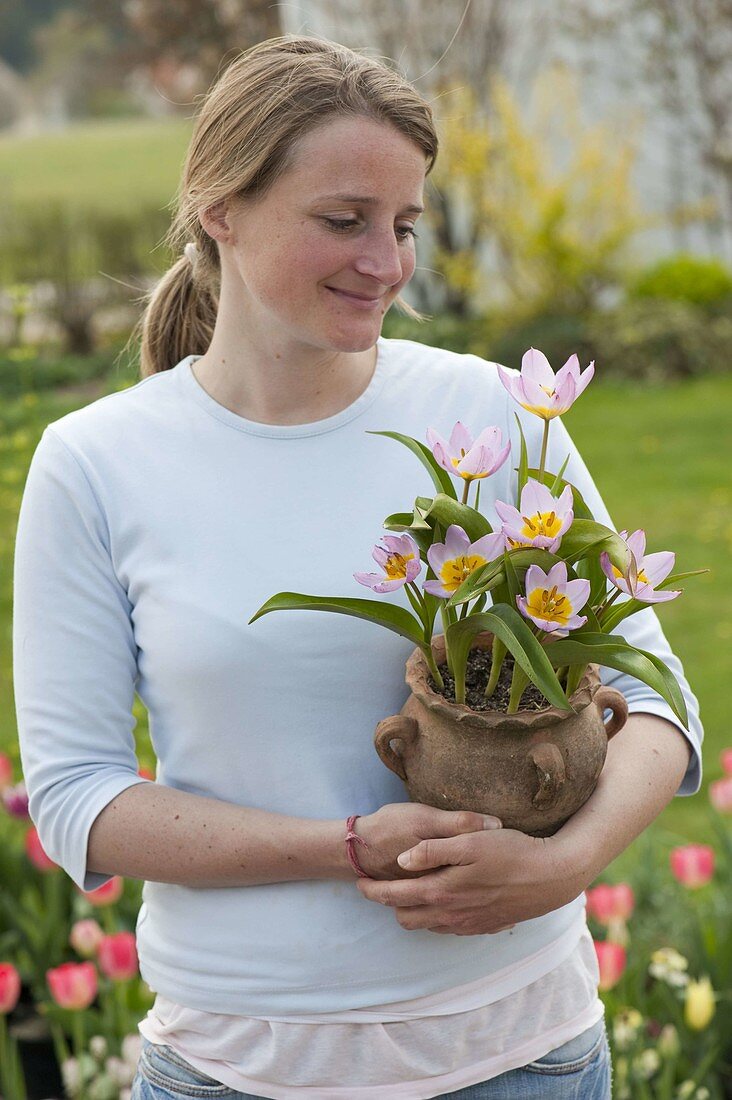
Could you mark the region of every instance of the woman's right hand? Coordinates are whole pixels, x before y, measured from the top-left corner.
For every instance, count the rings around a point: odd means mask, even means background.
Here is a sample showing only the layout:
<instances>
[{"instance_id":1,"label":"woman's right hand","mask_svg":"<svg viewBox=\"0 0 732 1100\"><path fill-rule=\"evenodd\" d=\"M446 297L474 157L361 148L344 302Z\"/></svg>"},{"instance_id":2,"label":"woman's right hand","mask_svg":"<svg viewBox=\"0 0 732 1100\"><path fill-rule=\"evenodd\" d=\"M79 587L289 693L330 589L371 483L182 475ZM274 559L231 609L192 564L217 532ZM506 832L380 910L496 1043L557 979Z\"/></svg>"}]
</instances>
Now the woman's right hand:
<instances>
[{"instance_id":1,"label":"woman's right hand","mask_svg":"<svg viewBox=\"0 0 732 1100\"><path fill-rule=\"evenodd\" d=\"M482 830L486 827L502 827L498 818L467 810L453 811L443 810L419 803L408 803L385 804L372 814L359 816L353 829L369 846L354 842L352 848L363 871L375 879L389 879L419 877L423 872L411 872L400 867L396 860L398 855L426 839L445 838ZM486 825L486 821L496 823L492 826Z\"/></svg>"}]
</instances>

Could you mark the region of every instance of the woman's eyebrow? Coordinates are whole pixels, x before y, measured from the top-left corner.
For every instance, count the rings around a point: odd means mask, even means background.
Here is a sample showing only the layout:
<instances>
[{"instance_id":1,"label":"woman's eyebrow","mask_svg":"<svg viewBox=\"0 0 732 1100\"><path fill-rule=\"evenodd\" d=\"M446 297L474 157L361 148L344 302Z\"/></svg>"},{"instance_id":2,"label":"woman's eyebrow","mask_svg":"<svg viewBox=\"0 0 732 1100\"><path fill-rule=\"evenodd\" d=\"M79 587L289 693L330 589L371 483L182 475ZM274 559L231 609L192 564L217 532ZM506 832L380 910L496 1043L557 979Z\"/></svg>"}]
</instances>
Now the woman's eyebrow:
<instances>
[{"instance_id":1,"label":"woman's eyebrow","mask_svg":"<svg viewBox=\"0 0 732 1100\"><path fill-rule=\"evenodd\" d=\"M317 201L332 201L334 200L365 205L378 205L379 200L372 197L357 196L344 194L334 194L330 195L320 196ZM411 204L402 208L406 211L416 213L423 213L425 208L421 205Z\"/></svg>"}]
</instances>

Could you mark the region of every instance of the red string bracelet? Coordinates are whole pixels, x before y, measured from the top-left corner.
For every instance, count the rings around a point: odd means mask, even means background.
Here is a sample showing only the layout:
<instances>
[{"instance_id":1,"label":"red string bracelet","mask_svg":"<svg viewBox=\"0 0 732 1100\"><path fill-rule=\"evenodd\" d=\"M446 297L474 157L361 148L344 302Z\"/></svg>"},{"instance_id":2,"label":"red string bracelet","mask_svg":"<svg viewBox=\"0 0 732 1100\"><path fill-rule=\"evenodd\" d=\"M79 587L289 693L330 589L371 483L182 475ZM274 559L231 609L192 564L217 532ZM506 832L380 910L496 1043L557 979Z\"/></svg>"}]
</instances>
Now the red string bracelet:
<instances>
[{"instance_id":1,"label":"red string bracelet","mask_svg":"<svg viewBox=\"0 0 732 1100\"><path fill-rule=\"evenodd\" d=\"M353 828L355 822L360 815L351 815L346 822L346 835L345 839L347 854L350 863L359 877L368 878L372 878L372 876L366 874L360 866L352 846L356 841L363 844L368 850L369 846L364 839L364 838L355 833Z\"/></svg>"}]
</instances>

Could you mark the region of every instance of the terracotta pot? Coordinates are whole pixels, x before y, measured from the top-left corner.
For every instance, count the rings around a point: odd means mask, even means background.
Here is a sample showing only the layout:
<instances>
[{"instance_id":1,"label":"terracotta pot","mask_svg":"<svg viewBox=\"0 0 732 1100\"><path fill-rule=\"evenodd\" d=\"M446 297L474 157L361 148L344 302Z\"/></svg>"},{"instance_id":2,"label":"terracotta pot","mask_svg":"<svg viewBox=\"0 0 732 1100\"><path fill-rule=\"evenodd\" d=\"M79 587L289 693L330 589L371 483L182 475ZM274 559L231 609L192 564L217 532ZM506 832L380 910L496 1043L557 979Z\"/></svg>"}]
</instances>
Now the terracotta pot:
<instances>
[{"instance_id":1,"label":"terracotta pot","mask_svg":"<svg viewBox=\"0 0 732 1100\"><path fill-rule=\"evenodd\" d=\"M420 648L415 649L406 664L406 682L412 691L400 714L380 721L375 733L375 747L384 764L404 780L411 800L449 810L468 809L500 817L504 826L535 836L551 836L592 795L606 758L608 740L626 723L627 702L621 692L601 684L598 665L589 665L581 683L570 699L575 715L550 706L540 711L521 710L511 715L496 710L476 711L469 706L449 701L428 686L429 669ZM438 666L445 662L444 635L432 638L432 650ZM493 635L487 632L477 635L471 648L492 649ZM614 713L606 727L603 718L605 707Z\"/></svg>"}]
</instances>

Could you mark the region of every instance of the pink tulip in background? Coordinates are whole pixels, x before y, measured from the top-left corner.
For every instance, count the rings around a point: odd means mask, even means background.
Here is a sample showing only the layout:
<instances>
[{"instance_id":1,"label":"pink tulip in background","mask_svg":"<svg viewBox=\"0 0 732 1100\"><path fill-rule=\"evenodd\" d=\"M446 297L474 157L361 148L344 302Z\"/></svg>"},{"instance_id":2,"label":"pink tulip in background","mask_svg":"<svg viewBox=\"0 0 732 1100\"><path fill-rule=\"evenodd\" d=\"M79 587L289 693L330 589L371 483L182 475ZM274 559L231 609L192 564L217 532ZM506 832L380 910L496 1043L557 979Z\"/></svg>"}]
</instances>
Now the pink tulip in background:
<instances>
[{"instance_id":1,"label":"pink tulip in background","mask_svg":"<svg viewBox=\"0 0 732 1100\"><path fill-rule=\"evenodd\" d=\"M48 986L52 997L60 1007L75 1010L87 1009L97 995L97 972L93 963L89 962L77 963L68 962L46 971Z\"/></svg>"},{"instance_id":2,"label":"pink tulip in background","mask_svg":"<svg viewBox=\"0 0 732 1100\"><path fill-rule=\"evenodd\" d=\"M732 776L732 747L722 750L720 756L720 760L723 771L726 776Z\"/></svg>"},{"instance_id":3,"label":"pink tulip in background","mask_svg":"<svg viewBox=\"0 0 732 1100\"><path fill-rule=\"evenodd\" d=\"M601 991L609 990L615 986L620 979L625 969L627 956L624 947L615 943L603 941L593 941L598 960L600 975L598 987Z\"/></svg>"},{"instance_id":4,"label":"pink tulip in background","mask_svg":"<svg viewBox=\"0 0 732 1100\"><path fill-rule=\"evenodd\" d=\"M13 767L11 759L4 753L0 753L0 790L4 789L12 783L13 775Z\"/></svg>"},{"instance_id":5,"label":"pink tulip in background","mask_svg":"<svg viewBox=\"0 0 732 1100\"><path fill-rule=\"evenodd\" d=\"M578 356L574 353L555 375L546 356L539 350L532 348L523 355L520 374L497 365L497 369L502 383L509 393L523 408L547 421L568 411L576 399L584 390L594 376L594 360L581 374Z\"/></svg>"},{"instance_id":6,"label":"pink tulip in background","mask_svg":"<svg viewBox=\"0 0 732 1100\"><path fill-rule=\"evenodd\" d=\"M0 1014L8 1014L14 1009L19 999L21 988L21 981L19 973L13 964L6 962L0 962Z\"/></svg>"},{"instance_id":7,"label":"pink tulip in background","mask_svg":"<svg viewBox=\"0 0 732 1100\"><path fill-rule=\"evenodd\" d=\"M671 850L670 857L670 864L672 872L678 881L690 889L696 889L708 883L714 874L714 849L707 845L688 844Z\"/></svg>"},{"instance_id":8,"label":"pink tulip in background","mask_svg":"<svg viewBox=\"0 0 732 1100\"><path fill-rule=\"evenodd\" d=\"M710 801L713 806L718 812L728 814L732 813L732 776L727 775L720 779L711 782L709 786L709 795Z\"/></svg>"},{"instance_id":9,"label":"pink tulip in background","mask_svg":"<svg viewBox=\"0 0 732 1100\"><path fill-rule=\"evenodd\" d=\"M92 905L98 908L111 905L118 901L123 892L124 880L122 876L114 876L105 883L93 891L79 891Z\"/></svg>"},{"instance_id":10,"label":"pink tulip in background","mask_svg":"<svg viewBox=\"0 0 732 1100\"><path fill-rule=\"evenodd\" d=\"M47 856L41 844L36 830L34 826L30 826L25 835L25 847L27 855L30 860L38 870L45 872L57 869L58 865Z\"/></svg>"},{"instance_id":11,"label":"pink tulip in background","mask_svg":"<svg viewBox=\"0 0 732 1100\"><path fill-rule=\"evenodd\" d=\"M104 936L99 946L97 959L100 969L108 977L118 981L128 980L138 974L138 959L134 932L121 932L110 935Z\"/></svg>"},{"instance_id":12,"label":"pink tulip in background","mask_svg":"<svg viewBox=\"0 0 732 1100\"><path fill-rule=\"evenodd\" d=\"M29 801L27 792L24 781L12 786L8 786L2 792L2 799L6 810L10 816L24 820L29 820L28 805Z\"/></svg>"},{"instance_id":13,"label":"pink tulip in background","mask_svg":"<svg viewBox=\"0 0 732 1100\"><path fill-rule=\"evenodd\" d=\"M606 926L615 920L627 921L632 914L635 902L633 890L629 884L625 883L615 885L601 884L585 892L587 914L593 917L601 924Z\"/></svg>"},{"instance_id":14,"label":"pink tulip in background","mask_svg":"<svg viewBox=\"0 0 732 1100\"><path fill-rule=\"evenodd\" d=\"M85 958L93 958L96 954L100 944L104 937L104 932L96 920L90 918L77 921L73 924L69 938L70 944L78 954Z\"/></svg>"}]
</instances>

